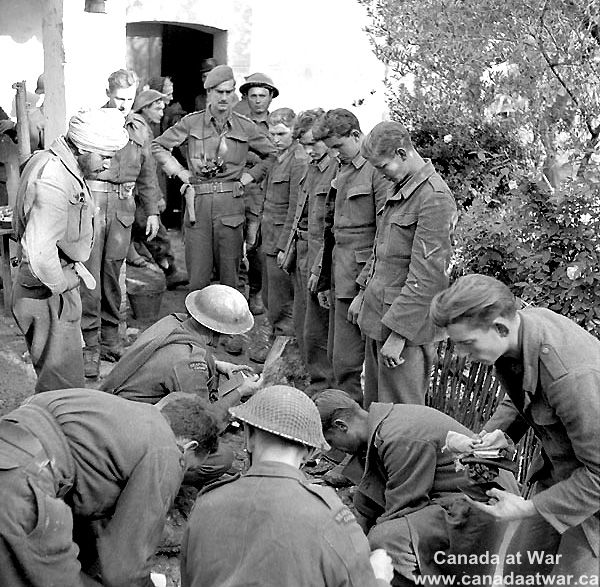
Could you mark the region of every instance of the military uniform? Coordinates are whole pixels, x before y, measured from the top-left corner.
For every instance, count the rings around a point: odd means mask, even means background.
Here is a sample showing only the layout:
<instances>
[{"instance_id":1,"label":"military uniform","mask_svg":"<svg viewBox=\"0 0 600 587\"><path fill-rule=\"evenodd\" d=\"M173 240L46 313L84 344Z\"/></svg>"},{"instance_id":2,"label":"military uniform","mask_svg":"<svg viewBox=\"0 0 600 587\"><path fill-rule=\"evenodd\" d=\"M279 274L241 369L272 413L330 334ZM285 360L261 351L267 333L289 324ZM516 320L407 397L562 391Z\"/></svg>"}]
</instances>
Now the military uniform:
<instances>
[{"instance_id":1,"label":"military uniform","mask_svg":"<svg viewBox=\"0 0 600 587\"><path fill-rule=\"evenodd\" d=\"M265 259L263 278L262 294L274 335L293 335L293 287L292 278L277 265L277 256L279 252L285 250L288 237L290 233L295 215L301 181L306 173L308 164L308 159L302 146L295 141L284 153L280 154L268 175L266 183L264 209L262 223L262 246Z\"/></svg>"},{"instance_id":2,"label":"military uniform","mask_svg":"<svg viewBox=\"0 0 600 587\"><path fill-rule=\"evenodd\" d=\"M355 400L362 404L362 392L360 379L365 355L365 344L359 327L346 320L349 306L358 292L357 278L371 255L376 229L377 210L385 203L391 184L359 153L350 163L342 165L334 181L336 191L333 218L333 233L335 240L331 269L333 326L332 359L336 386L350 394Z\"/></svg>"},{"instance_id":3,"label":"military uniform","mask_svg":"<svg viewBox=\"0 0 600 587\"><path fill-rule=\"evenodd\" d=\"M292 585L365 587L388 584L375 578L369 562L369 546L352 513L330 489L309 484L301 471L287 464L275 462L262 462L251 467L247 474L239 479L213 485L200 495L194 507L183 538L181 567L182 587L242 586L257 585L268 587ZM227 555L223 556L223 544L227 544Z\"/></svg>"},{"instance_id":4,"label":"military uniform","mask_svg":"<svg viewBox=\"0 0 600 587\"><path fill-rule=\"evenodd\" d=\"M209 284L216 268L218 281L222 284L237 288L239 268L243 249L243 229L245 208L240 181L250 149L262 159L251 169L246 170L258 183L262 180L274 158L276 150L271 141L250 119L232 111L221 129L208 107L206 111L189 114L154 140L152 150L157 160L168 176L179 174L184 168L171 153L172 148L186 143L186 159L195 193L194 205L196 222L191 222L189 208L184 215L184 232L186 263L191 290L200 289ZM214 177L206 177L203 171L208 161L214 161L219 159L223 162L223 168L214 171Z\"/></svg>"},{"instance_id":5,"label":"military uniform","mask_svg":"<svg viewBox=\"0 0 600 587\"><path fill-rule=\"evenodd\" d=\"M432 408L418 405L400 405L372 403L369 410L368 423L369 438L364 471L355 494L355 505L359 513L366 519L369 530L368 537L372 548L385 548L393 559L395 570L398 575L413 581L413 574L451 574L489 572L493 569L464 566L460 568L441 568L434 559L435 552L476 554L495 551L503 535L504 528L487 515L469 507L459 490L470 483L463 471L457 471L452 453L442 451L449 430L470 436L471 432L451 417ZM501 470L498 482L508 490L517 492L517 485L513 475Z\"/></svg>"},{"instance_id":6,"label":"military uniform","mask_svg":"<svg viewBox=\"0 0 600 587\"><path fill-rule=\"evenodd\" d=\"M307 287L313 266L318 260L323 241L323 235L326 197L331 187L331 183L338 169L338 161L326 154L320 160L309 164L307 173L301 184L301 190L306 194L307 202L298 224L298 233L296 267L294 278L294 320L298 322L297 330L302 334L305 365L310 376L311 386L314 391L333 386L333 371L328 351L329 311L321 307L316 294L308 291Z\"/></svg>"},{"instance_id":7,"label":"military uniform","mask_svg":"<svg viewBox=\"0 0 600 587\"><path fill-rule=\"evenodd\" d=\"M425 165L392 193L378 213L378 227L372 256L359 277L358 284L365 289L363 303L358 320L359 327L366 338L364 398L366 408L373 401L399 403L424 404L435 353L433 343L444 338L442 329L435 327L428 316L430 302L434 295L448 286L447 270L450 262L452 233L456 220L456 206L448 187L435 171L431 162L427 161ZM402 356L404 363L392 369L382 363L380 350L392 330L407 340Z\"/></svg>"},{"instance_id":8,"label":"military uniform","mask_svg":"<svg viewBox=\"0 0 600 587\"><path fill-rule=\"evenodd\" d=\"M598 573L600 542L600 461L598 448L600 439L600 342L570 320L547 309L530 308L520 311L520 338L522 353L517 359L502 357L495 362L496 373L507 395L485 427L487 431L504 430L516 443L531 426L541 444L541 452L531 464L528 476L530 482L535 483L532 500L539 515L522 521L507 552L544 551L549 554L557 553L562 555L553 570L556 575ZM528 565L528 557L522 556L523 566L510 565L509 571L534 574L543 571L541 564Z\"/></svg>"},{"instance_id":9,"label":"military uniform","mask_svg":"<svg viewBox=\"0 0 600 587\"><path fill-rule=\"evenodd\" d=\"M86 348L97 349L100 339L105 346L115 346L118 342L118 328L120 320L121 290L119 283L120 270L127 253L131 238L131 228L134 221L136 206L133 191L136 186L139 200L147 216L158 214L158 203L160 196L157 180L155 163L150 152L150 143L145 125L141 122L138 115L131 114L126 120L125 127L129 134L130 139L127 145L115 154L108 169L97 175L97 179L88 181L94 200L96 211L93 249L86 266L96 280L97 286L93 291L86 290L82 292L83 313L82 320L82 330Z\"/></svg>"},{"instance_id":10,"label":"military uniform","mask_svg":"<svg viewBox=\"0 0 600 587\"><path fill-rule=\"evenodd\" d=\"M154 407L125 401L93 390L71 389L52 391L38 395L0 420L0 496L3 506L0 510L0 584L13 587L83 586L86 574L107 587L128 586L151 587L150 562L160 539L167 511L179 488L184 473L183 458L169 425Z\"/></svg>"},{"instance_id":11,"label":"military uniform","mask_svg":"<svg viewBox=\"0 0 600 587\"><path fill-rule=\"evenodd\" d=\"M25 166L17 194L13 222L16 235L21 241L22 257L13 292L13 314L26 339L32 362L38 376L36 392L71 387L83 387L83 359L81 345L81 303L78 278L74 270L74 262L88 260L92 246L94 207L91 195L72 152L62 137L55 140L49 149L35 154Z\"/></svg>"}]
</instances>

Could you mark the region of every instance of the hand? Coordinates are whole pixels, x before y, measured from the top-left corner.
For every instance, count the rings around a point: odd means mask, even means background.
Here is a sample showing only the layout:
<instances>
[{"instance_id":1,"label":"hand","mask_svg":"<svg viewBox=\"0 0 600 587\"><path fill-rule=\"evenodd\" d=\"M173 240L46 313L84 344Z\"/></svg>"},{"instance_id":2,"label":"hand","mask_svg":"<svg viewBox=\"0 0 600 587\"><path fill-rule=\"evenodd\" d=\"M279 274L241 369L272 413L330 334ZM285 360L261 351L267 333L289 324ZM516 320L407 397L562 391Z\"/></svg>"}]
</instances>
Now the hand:
<instances>
[{"instance_id":1,"label":"hand","mask_svg":"<svg viewBox=\"0 0 600 587\"><path fill-rule=\"evenodd\" d=\"M508 521L519 520L536 515L537 511L532 501L525 499L518 495L505 491L494 488L486 492L491 499L487 504L469 499L469 503L478 509L489 514L498 521Z\"/></svg>"},{"instance_id":2,"label":"hand","mask_svg":"<svg viewBox=\"0 0 600 587\"><path fill-rule=\"evenodd\" d=\"M164 212L167 206L166 207L166 202L164 198L165 197L161 197L157 204L158 209L159 213L160 213Z\"/></svg>"},{"instance_id":3,"label":"hand","mask_svg":"<svg viewBox=\"0 0 600 587\"><path fill-rule=\"evenodd\" d=\"M385 366L391 369L393 369L405 362L401 355L405 346L405 339L400 335L392 331L381 349L381 354L382 360Z\"/></svg>"},{"instance_id":4,"label":"hand","mask_svg":"<svg viewBox=\"0 0 600 587\"><path fill-rule=\"evenodd\" d=\"M311 273L309 277L307 285L307 289L312 293L317 293L317 290L319 278L317 275Z\"/></svg>"},{"instance_id":5,"label":"hand","mask_svg":"<svg viewBox=\"0 0 600 587\"><path fill-rule=\"evenodd\" d=\"M160 226L159 219L158 215L150 215L147 219L146 225L146 229L145 233L148 241L153 240L156 236L158 232Z\"/></svg>"},{"instance_id":6,"label":"hand","mask_svg":"<svg viewBox=\"0 0 600 587\"><path fill-rule=\"evenodd\" d=\"M360 291L351 303L348 311L347 318L348 321L353 324L357 324L360 311L362 307L364 296L364 290L360 290Z\"/></svg>"},{"instance_id":7,"label":"hand","mask_svg":"<svg viewBox=\"0 0 600 587\"><path fill-rule=\"evenodd\" d=\"M389 583L393 580L394 572L393 566L391 558L384 549L375 549L370 556L370 561L374 574L377 579L381 579Z\"/></svg>"},{"instance_id":8,"label":"hand","mask_svg":"<svg viewBox=\"0 0 600 587\"><path fill-rule=\"evenodd\" d=\"M281 268L283 264L285 259L285 255L284 251L279 251L277 255L277 266Z\"/></svg>"},{"instance_id":9,"label":"hand","mask_svg":"<svg viewBox=\"0 0 600 587\"><path fill-rule=\"evenodd\" d=\"M330 290L327 290L322 292L318 292L317 295L318 301L320 306L328 311L331 307L331 294Z\"/></svg>"},{"instance_id":10,"label":"hand","mask_svg":"<svg viewBox=\"0 0 600 587\"><path fill-rule=\"evenodd\" d=\"M15 127L15 122L9 119L5 119L7 120L1 120L0 123L0 134L12 129Z\"/></svg>"},{"instance_id":11,"label":"hand","mask_svg":"<svg viewBox=\"0 0 600 587\"><path fill-rule=\"evenodd\" d=\"M230 378L237 372L242 372L246 374L254 374L254 369L247 365L240 365L224 361L216 360L215 365L218 372Z\"/></svg>"},{"instance_id":12,"label":"hand","mask_svg":"<svg viewBox=\"0 0 600 587\"><path fill-rule=\"evenodd\" d=\"M240 182L244 187L255 180L254 179L248 172L243 172L243 173L240 179Z\"/></svg>"},{"instance_id":13,"label":"hand","mask_svg":"<svg viewBox=\"0 0 600 587\"><path fill-rule=\"evenodd\" d=\"M191 174L188 170L184 170L177 174L177 177L181 180L183 184L189 184L191 181Z\"/></svg>"},{"instance_id":14,"label":"hand","mask_svg":"<svg viewBox=\"0 0 600 587\"><path fill-rule=\"evenodd\" d=\"M241 399L244 399L250 397L263 386L264 382L262 375L253 374L245 379L243 383L236 390L240 392Z\"/></svg>"}]
</instances>

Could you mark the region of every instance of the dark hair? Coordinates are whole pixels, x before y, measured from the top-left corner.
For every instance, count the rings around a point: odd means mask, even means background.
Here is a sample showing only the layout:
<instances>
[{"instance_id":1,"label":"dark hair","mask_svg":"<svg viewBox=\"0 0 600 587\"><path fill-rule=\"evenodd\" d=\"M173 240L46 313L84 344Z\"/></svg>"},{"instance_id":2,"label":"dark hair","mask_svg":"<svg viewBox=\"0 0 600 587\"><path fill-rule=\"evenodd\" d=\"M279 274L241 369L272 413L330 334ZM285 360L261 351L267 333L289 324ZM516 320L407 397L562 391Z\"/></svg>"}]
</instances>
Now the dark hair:
<instances>
[{"instance_id":1,"label":"dark hair","mask_svg":"<svg viewBox=\"0 0 600 587\"><path fill-rule=\"evenodd\" d=\"M311 109L301 112L297 117L294 129L294 138L297 139L310 130L315 124L318 121L324 116L325 112L322 108L316 108L315 109Z\"/></svg>"},{"instance_id":2,"label":"dark hair","mask_svg":"<svg viewBox=\"0 0 600 587\"><path fill-rule=\"evenodd\" d=\"M161 412L166 418L176 436L198 442L198 447L194 450L198 454L213 454L218 448L218 431L217 420L210 406L201 397L179 397L161 407Z\"/></svg>"},{"instance_id":3,"label":"dark hair","mask_svg":"<svg viewBox=\"0 0 600 587\"><path fill-rule=\"evenodd\" d=\"M149 79L147 84L149 88L163 93L163 90L166 80L172 81L170 76L158 76Z\"/></svg>"},{"instance_id":4,"label":"dark hair","mask_svg":"<svg viewBox=\"0 0 600 587\"><path fill-rule=\"evenodd\" d=\"M278 124L282 124L288 128L293 129L296 121L296 114L292 109L288 108L280 108L270 113L268 117L268 124L274 126Z\"/></svg>"},{"instance_id":5,"label":"dark hair","mask_svg":"<svg viewBox=\"0 0 600 587\"><path fill-rule=\"evenodd\" d=\"M334 136L345 137L350 135L354 130L361 132L359 121L353 113L345 109L337 109L329 110L323 118L313 127L313 135L316 140L324 140Z\"/></svg>"},{"instance_id":6,"label":"dark hair","mask_svg":"<svg viewBox=\"0 0 600 587\"><path fill-rule=\"evenodd\" d=\"M385 121L377 124L369 133L361 145L361 154L368 159L372 157L393 156L397 148L402 148L406 150L413 150L413 147L408 130L401 123L390 121Z\"/></svg>"},{"instance_id":7,"label":"dark hair","mask_svg":"<svg viewBox=\"0 0 600 587\"><path fill-rule=\"evenodd\" d=\"M430 308L430 315L435 324L442 327L461 321L469 321L474 327L489 328L497 317L513 318L519 308L518 301L506 285L491 277L477 274L471 274L459 278L447 289L439 293L433 298Z\"/></svg>"},{"instance_id":8,"label":"dark hair","mask_svg":"<svg viewBox=\"0 0 600 587\"><path fill-rule=\"evenodd\" d=\"M324 433L331 429L334 421L339 418L346 420L354 418L362 409L358 403L349 396L346 392L336 389L328 389L314 395L312 399L316 406L320 415L322 427Z\"/></svg>"},{"instance_id":9,"label":"dark hair","mask_svg":"<svg viewBox=\"0 0 600 587\"><path fill-rule=\"evenodd\" d=\"M108 81L108 88L109 92L113 92L115 89L122 88L128 88L132 86L137 86L139 82L139 79L135 71L127 69L120 69L110 74Z\"/></svg>"}]
</instances>

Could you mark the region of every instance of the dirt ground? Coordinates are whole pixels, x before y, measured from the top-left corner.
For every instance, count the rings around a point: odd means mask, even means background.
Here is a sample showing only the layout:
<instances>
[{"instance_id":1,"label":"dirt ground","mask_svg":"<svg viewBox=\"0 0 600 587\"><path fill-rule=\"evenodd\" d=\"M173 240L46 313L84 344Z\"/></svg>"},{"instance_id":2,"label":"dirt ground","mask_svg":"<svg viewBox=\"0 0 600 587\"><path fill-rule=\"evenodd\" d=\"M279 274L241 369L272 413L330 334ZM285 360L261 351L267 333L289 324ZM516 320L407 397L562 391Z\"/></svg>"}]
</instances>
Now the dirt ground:
<instances>
[{"instance_id":1,"label":"dirt ground","mask_svg":"<svg viewBox=\"0 0 600 587\"><path fill-rule=\"evenodd\" d=\"M27 397L33 393L36 379L28 354L24 339L10 314L6 312L0 296L0 416L15 408ZM160 549L153 561L153 571L167 575L167 587L179 587L179 542L187 514L195 498L195 492L188 489L180 493L170 514ZM295 344L291 342L285 349L280 359L265 373L268 383L287 383L303 388L307 381ZM255 327L245 336L245 352L238 356L228 355L221 345L215 352L216 358L252 366L259 373L263 366L249 361L247 353L251 346L263 344L267 341L269 329L265 314L255 317ZM157 320L173 312L185 312L184 300L189 291L188 287L183 286L171 291L166 291L163 296ZM242 471L248 466L247 457L243 450L243 438L240 430L230 426L220 441L231 446L236 453L235 470ZM131 310L127 311L126 343L131 344L143 329L151 324L136 321L131 315ZM179 268L184 269L182 237L178 231L169 231L173 251ZM307 473L316 479L332 465L322 462L307 468ZM87 387L96 388L114 365L102 360L99 381L89 383ZM348 488L343 488L340 496L348 502L350 498Z\"/></svg>"}]
</instances>

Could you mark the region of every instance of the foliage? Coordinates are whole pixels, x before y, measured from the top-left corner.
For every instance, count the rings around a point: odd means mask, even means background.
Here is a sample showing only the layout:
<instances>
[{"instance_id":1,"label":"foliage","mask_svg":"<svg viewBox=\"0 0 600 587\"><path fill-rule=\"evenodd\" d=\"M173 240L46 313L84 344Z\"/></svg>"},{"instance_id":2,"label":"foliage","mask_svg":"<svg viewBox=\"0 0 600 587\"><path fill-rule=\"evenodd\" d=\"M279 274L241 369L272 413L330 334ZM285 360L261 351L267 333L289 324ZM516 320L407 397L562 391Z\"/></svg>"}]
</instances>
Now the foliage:
<instances>
[{"instance_id":1,"label":"foliage","mask_svg":"<svg viewBox=\"0 0 600 587\"><path fill-rule=\"evenodd\" d=\"M600 4L595 0L513 0L357 0L366 6L371 19L370 33L376 54L387 64L391 116L408 126L419 152L432 160L455 194L461 213L458 229L454 273L478 272L493 275L510 285L523 300L567 315L595 334L600 335L600 229L600 180L597 151L600 133Z\"/></svg>"}]
</instances>

